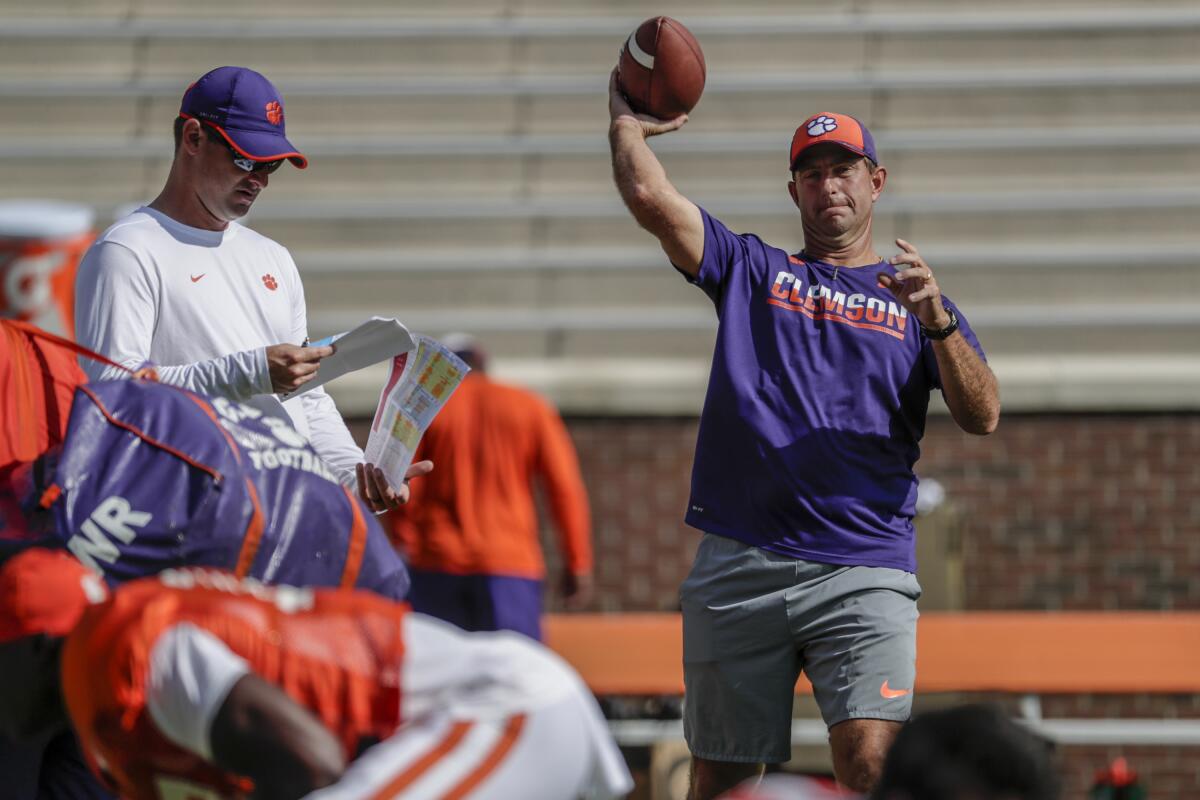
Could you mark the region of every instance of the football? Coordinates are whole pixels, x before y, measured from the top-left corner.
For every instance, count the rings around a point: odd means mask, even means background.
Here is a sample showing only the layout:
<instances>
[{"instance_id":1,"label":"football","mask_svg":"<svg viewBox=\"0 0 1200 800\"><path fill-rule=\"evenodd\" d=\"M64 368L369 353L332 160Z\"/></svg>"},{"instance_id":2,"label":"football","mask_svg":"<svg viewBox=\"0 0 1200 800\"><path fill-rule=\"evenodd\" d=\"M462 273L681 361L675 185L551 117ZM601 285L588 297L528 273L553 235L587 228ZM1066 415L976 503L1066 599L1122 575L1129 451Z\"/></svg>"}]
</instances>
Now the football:
<instances>
[{"instance_id":1,"label":"football","mask_svg":"<svg viewBox=\"0 0 1200 800\"><path fill-rule=\"evenodd\" d=\"M669 17L659 16L645 21L629 36L621 51L618 66L618 83L633 111L666 120L691 111L699 101L705 85L706 69L703 53L695 38L682 23Z\"/></svg>"}]
</instances>

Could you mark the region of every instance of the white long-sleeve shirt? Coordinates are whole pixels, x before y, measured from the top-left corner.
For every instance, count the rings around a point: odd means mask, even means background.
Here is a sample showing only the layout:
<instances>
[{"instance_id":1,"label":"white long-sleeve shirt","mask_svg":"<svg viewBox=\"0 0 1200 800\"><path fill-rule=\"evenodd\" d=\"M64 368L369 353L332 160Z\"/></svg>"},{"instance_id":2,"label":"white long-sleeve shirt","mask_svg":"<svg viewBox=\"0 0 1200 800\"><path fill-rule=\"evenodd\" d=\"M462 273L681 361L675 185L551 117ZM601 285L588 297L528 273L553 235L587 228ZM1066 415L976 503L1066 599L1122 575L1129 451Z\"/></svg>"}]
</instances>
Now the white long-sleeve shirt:
<instances>
[{"instance_id":1,"label":"white long-sleeve shirt","mask_svg":"<svg viewBox=\"0 0 1200 800\"><path fill-rule=\"evenodd\" d=\"M330 397L321 387L282 403L273 393L265 347L281 343L301 344L307 337L306 308L302 282L289 252L279 244L233 221L223 232L188 227L146 206L117 221L97 239L81 261L76 281L75 325L78 342L131 369L152 361L163 381L203 394L248 402L277 417L285 414L347 486L355 485L355 465L364 459ZM81 365L92 381L123 376L118 370L81 357Z\"/></svg>"}]
</instances>

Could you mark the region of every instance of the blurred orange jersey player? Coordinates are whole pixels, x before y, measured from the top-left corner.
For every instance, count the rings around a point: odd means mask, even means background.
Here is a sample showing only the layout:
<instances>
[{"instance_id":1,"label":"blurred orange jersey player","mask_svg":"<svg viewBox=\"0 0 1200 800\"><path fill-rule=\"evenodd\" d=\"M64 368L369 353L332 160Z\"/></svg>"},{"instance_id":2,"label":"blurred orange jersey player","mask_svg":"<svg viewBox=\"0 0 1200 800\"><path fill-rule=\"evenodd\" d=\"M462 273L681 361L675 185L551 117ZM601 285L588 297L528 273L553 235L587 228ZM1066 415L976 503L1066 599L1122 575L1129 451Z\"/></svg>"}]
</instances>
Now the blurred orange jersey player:
<instances>
[{"instance_id":1,"label":"blurred orange jersey player","mask_svg":"<svg viewBox=\"0 0 1200 800\"><path fill-rule=\"evenodd\" d=\"M0 566L0 668L9 679L0 690L0 727L7 733L36 734L68 719L79 735L88 764L123 798L162 798L310 797L331 800L346 798L573 798L579 795L617 796L630 788L628 774L593 701L573 671L547 650L515 634L471 635L369 593L267 586L223 573L194 569L172 570L119 587L109 596L103 585L67 554L32 548Z\"/></svg>"}]
</instances>

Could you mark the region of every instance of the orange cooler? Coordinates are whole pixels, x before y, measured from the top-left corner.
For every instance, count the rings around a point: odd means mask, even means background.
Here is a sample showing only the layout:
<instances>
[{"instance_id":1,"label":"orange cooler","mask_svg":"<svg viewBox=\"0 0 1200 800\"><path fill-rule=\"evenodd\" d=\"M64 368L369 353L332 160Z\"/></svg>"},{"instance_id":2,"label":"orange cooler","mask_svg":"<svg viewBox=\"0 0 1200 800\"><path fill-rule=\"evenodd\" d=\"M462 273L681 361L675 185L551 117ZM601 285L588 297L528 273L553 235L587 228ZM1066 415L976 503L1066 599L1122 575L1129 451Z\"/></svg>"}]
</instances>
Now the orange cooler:
<instances>
[{"instance_id":1,"label":"orange cooler","mask_svg":"<svg viewBox=\"0 0 1200 800\"><path fill-rule=\"evenodd\" d=\"M90 207L77 204L45 201L0 201L0 316L28 321L48 331L74 339L74 285L77 268L81 257L95 237L93 212Z\"/></svg>"}]
</instances>

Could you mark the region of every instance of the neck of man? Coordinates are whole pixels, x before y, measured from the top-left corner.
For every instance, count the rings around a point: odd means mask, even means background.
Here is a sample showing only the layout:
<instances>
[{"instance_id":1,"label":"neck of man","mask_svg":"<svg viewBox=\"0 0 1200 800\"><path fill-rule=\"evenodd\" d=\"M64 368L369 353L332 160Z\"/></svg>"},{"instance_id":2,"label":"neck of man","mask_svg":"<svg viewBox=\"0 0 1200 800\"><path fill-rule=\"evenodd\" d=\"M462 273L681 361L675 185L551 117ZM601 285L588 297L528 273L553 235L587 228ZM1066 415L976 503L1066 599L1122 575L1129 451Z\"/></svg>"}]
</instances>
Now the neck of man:
<instances>
[{"instance_id":1,"label":"neck of man","mask_svg":"<svg viewBox=\"0 0 1200 800\"><path fill-rule=\"evenodd\" d=\"M183 173L177 160L173 165L165 185L159 195L148 206L186 226L204 230L223 231L228 227L229 221L218 217L206 207L189 179Z\"/></svg>"},{"instance_id":2,"label":"neck of man","mask_svg":"<svg viewBox=\"0 0 1200 800\"><path fill-rule=\"evenodd\" d=\"M812 228L805 222L804 227L804 253L807 257L837 266L849 268L874 265L881 260L874 248L870 223L860 230L832 236Z\"/></svg>"}]
</instances>

